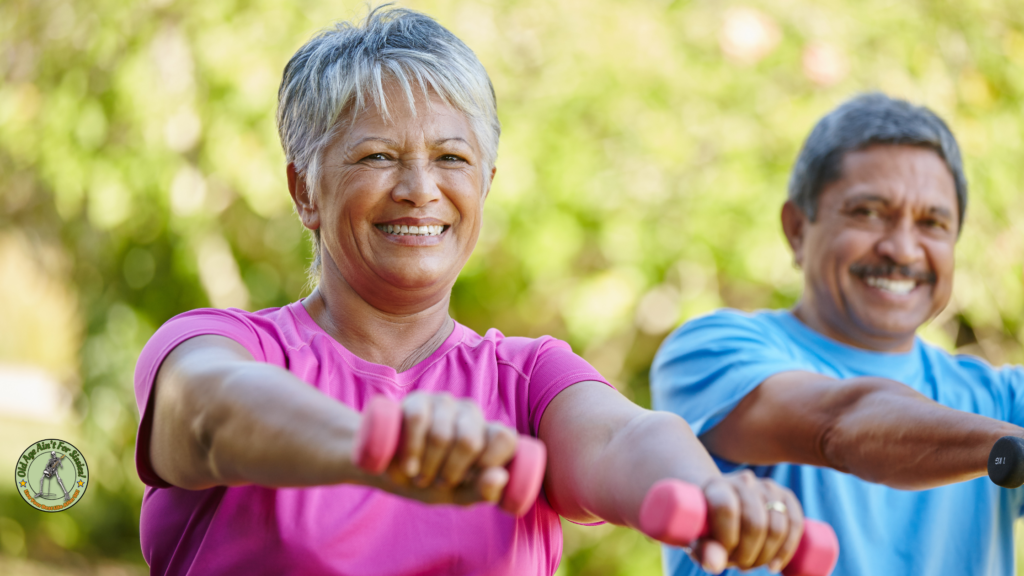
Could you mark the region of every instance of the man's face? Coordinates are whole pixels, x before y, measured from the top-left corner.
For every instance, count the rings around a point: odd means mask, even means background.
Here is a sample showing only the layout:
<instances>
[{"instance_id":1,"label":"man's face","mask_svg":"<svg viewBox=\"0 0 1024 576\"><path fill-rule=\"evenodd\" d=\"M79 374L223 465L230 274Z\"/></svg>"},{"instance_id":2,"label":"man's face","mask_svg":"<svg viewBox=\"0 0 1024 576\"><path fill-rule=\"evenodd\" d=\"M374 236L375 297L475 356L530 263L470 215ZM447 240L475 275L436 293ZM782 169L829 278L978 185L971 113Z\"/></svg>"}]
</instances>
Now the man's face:
<instances>
[{"instance_id":1,"label":"man's face","mask_svg":"<svg viewBox=\"0 0 1024 576\"><path fill-rule=\"evenodd\" d=\"M810 222L791 202L783 209L783 222L797 262L805 271L805 293L795 312L809 326L833 338L858 347L877 350L901 351L910 349L916 329L945 306L951 294L954 265L954 249L958 231L958 207L953 176L939 155L928 148L902 145L876 145L844 155L841 179L828 185L819 196L816 222Z\"/></svg>"}]
</instances>

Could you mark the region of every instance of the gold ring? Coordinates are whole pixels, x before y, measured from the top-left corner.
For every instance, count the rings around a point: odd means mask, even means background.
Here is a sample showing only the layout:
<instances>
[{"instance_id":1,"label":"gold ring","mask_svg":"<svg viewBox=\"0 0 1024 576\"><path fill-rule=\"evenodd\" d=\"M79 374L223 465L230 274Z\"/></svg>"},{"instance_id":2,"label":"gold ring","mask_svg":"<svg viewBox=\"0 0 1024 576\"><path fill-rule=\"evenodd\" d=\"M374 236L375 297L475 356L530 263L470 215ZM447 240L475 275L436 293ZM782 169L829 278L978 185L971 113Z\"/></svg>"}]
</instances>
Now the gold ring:
<instances>
[{"instance_id":1,"label":"gold ring","mask_svg":"<svg viewBox=\"0 0 1024 576\"><path fill-rule=\"evenodd\" d=\"M785 514L788 512L788 508L784 502L776 500L773 500L765 503L765 509L769 511L773 511Z\"/></svg>"}]
</instances>

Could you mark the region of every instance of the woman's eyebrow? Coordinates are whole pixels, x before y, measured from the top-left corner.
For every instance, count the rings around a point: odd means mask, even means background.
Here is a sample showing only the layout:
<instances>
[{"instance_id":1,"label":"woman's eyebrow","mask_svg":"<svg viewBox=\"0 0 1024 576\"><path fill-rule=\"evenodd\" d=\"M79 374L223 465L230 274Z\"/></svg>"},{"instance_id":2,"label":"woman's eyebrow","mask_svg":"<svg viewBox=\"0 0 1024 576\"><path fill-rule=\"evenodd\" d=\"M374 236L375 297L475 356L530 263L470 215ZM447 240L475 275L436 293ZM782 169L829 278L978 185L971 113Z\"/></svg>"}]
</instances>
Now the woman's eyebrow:
<instances>
[{"instance_id":1,"label":"woman's eyebrow","mask_svg":"<svg viewBox=\"0 0 1024 576\"><path fill-rule=\"evenodd\" d=\"M448 137L436 139L432 143L433 146L440 146L449 142L453 141L457 141L467 145L470 143L465 139L461 137Z\"/></svg>"},{"instance_id":2,"label":"woman's eyebrow","mask_svg":"<svg viewBox=\"0 0 1024 576\"><path fill-rule=\"evenodd\" d=\"M376 141L381 142L389 146L393 147L397 147L397 142L394 141L387 138L374 136L369 136L360 139L352 145L353 148L358 146L366 142L371 141Z\"/></svg>"}]
</instances>

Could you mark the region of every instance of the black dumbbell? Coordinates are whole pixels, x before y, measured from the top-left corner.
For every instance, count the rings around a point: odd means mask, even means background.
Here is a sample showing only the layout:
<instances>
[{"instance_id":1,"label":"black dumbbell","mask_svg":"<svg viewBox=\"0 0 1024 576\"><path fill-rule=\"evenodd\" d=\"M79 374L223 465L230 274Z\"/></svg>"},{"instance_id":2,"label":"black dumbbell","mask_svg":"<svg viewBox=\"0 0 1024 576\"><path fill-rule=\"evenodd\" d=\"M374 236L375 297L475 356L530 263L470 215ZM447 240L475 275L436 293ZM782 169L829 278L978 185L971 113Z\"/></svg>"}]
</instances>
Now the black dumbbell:
<instances>
[{"instance_id":1,"label":"black dumbbell","mask_svg":"<svg viewBox=\"0 0 1024 576\"><path fill-rule=\"evenodd\" d=\"M988 461L988 475L995 484L1007 488L1016 488L1024 484L1024 438L1006 436L998 440L994 445L990 453Z\"/></svg>"}]
</instances>

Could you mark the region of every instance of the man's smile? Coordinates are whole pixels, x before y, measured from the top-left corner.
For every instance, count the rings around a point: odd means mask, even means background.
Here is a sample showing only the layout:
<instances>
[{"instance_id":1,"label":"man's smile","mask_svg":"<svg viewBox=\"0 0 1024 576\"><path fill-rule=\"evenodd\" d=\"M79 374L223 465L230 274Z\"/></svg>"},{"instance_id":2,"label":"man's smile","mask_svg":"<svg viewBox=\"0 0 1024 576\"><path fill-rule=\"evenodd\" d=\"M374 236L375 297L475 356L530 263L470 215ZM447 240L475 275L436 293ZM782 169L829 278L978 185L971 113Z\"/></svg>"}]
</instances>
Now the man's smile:
<instances>
[{"instance_id":1,"label":"man's smile","mask_svg":"<svg viewBox=\"0 0 1024 576\"><path fill-rule=\"evenodd\" d=\"M913 289L917 287L918 283L913 280L902 280L892 279L881 277L869 276L863 278L866 284L872 287L899 295L905 295L910 293Z\"/></svg>"},{"instance_id":2,"label":"man's smile","mask_svg":"<svg viewBox=\"0 0 1024 576\"><path fill-rule=\"evenodd\" d=\"M850 266L850 273L861 279L869 286L896 295L906 295L911 293L914 289L923 284L934 284L936 280L935 273L927 270L915 271L909 266L901 266L889 263L889 264L874 265L857 263Z\"/></svg>"}]
</instances>

